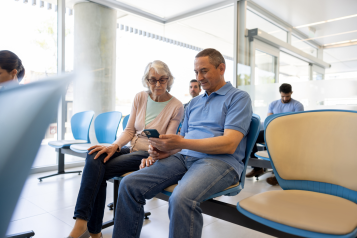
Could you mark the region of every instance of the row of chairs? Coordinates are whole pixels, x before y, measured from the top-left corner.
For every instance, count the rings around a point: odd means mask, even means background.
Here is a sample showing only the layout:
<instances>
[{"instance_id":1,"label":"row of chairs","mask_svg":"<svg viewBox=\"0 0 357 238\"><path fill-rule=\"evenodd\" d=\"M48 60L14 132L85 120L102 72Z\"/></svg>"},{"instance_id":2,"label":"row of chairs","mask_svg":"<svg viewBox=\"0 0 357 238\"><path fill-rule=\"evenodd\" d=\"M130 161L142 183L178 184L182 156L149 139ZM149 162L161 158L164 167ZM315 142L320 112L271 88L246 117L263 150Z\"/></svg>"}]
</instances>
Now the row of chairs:
<instances>
[{"instance_id":1,"label":"row of chairs","mask_svg":"<svg viewBox=\"0 0 357 238\"><path fill-rule=\"evenodd\" d=\"M55 149L69 148L74 151L78 153L87 153L87 149L96 144L91 143L89 136L89 131L92 121L94 115L94 111L86 111L80 112L72 116L71 120L71 124L72 132L74 140L64 140L52 141L47 144ZM99 114L96 118L94 123L94 127L97 140L99 145L109 145L113 143L116 139L117 131L119 127L122 117L122 113L117 111L108 112ZM42 182L42 179L54 176L61 174L72 173L76 173L80 174L82 171L76 171L58 173L47 176L41 177L38 179ZM122 124L124 130L129 118L128 114L123 120ZM64 160L63 159L62 164L57 165L64 168Z\"/></svg>"},{"instance_id":2,"label":"row of chairs","mask_svg":"<svg viewBox=\"0 0 357 238\"><path fill-rule=\"evenodd\" d=\"M310 111L279 114L268 117L264 125L266 146L267 150L258 154L263 160L270 160L273 170L282 189L260 193L242 200L237 205L238 211L253 220L267 226L286 233L302 237L340 238L357 237L357 187L356 178L357 160L352 149L357 139L357 128L355 124L357 117L357 111L327 110L329 111ZM258 135L259 129L259 116L253 115L247 142L246 155L244 162L245 168L239 182L212 196L209 199L224 195L230 196L238 194L244 187L245 173L250 153ZM161 192L170 196L177 185L172 185ZM119 181L129 174L114 179Z\"/></svg>"}]
</instances>

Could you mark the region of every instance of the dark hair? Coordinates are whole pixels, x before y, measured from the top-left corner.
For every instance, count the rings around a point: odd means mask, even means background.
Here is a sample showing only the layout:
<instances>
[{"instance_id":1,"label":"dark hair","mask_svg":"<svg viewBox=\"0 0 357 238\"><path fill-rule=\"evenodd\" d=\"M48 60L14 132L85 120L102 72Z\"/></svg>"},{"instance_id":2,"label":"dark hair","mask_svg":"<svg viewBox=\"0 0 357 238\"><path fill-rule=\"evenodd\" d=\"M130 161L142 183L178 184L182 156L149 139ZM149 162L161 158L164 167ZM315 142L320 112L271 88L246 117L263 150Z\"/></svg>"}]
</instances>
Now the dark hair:
<instances>
[{"instance_id":1,"label":"dark hair","mask_svg":"<svg viewBox=\"0 0 357 238\"><path fill-rule=\"evenodd\" d=\"M195 58L203 57L208 56L209 58L209 62L217 68L221 63L225 64L225 60L221 53L218 51L212 48L207 48L198 53Z\"/></svg>"},{"instance_id":2,"label":"dark hair","mask_svg":"<svg viewBox=\"0 0 357 238\"><path fill-rule=\"evenodd\" d=\"M200 90L201 89L201 85L196 79L192 79L190 82L190 83L195 82L197 82L199 86Z\"/></svg>"},{"instance_id":3,"label":"dark hair","mask_svg":"<svg viewBox=\"0 0 357 238\"><path fill-rule=\"evenodd\" d=\"M291 93L292 91L292 86L290 84L284 83L279 87L279 91L280 93L282 92L286 94Z\"/></svg>"},{"instance_id":4,"label":"dark hair","mask_svg":"<svg viewBox=\"0 0 357 238\"><path fill-rule=\"evenodd\" d=\"M22 62L18 56L14 53L10 51L6 50L2 50L1 52L0 50L0 67L10 73L12 70L16 69L17 71L17 77L19 82L21 81L25 74L25 69L22 64Z\"/></svg>"}]
</instances>

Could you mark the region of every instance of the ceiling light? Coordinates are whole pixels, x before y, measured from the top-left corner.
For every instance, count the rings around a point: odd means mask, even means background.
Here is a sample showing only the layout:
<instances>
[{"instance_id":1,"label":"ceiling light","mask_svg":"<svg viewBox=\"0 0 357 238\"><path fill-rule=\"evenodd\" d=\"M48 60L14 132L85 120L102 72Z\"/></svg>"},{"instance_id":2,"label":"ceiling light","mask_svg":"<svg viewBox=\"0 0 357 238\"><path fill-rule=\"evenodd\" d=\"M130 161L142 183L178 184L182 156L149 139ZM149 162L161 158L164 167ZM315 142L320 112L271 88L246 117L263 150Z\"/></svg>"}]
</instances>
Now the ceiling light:
<instances>
[{"instance_id":1,"label":"ceiling light","mask_svg":"<svg viewBox=\"0 0 357 238\"><path fill-rule=\"evenodd\" d=\"M324 46L328 46L340 44L344 44L348 43L357 42L357 39L353 39L355 40L342 41L328 44L322 45Z\"/></svg>"},{"instance_id":2,"label":"ceiling light","mask_svg":"<svg viewBox=\"0 0 357 238\"><path fill-rule=\"evenodd\" d=\"M309 26L322 24L335 21L342 20L350 18L357 17L357 14L356 14L354 15L353 15L337 18L324 21L317 22L309 24L307 24L299 26L293 27L296 28L300 28L307 27Z\"/></svg>"},{"instance_id":3,"label":"ceiling light","mask_svg":"<svg viewBox=\"0 0 357 238\"><path fill-rule=\"evenodd\" d=\"M317 39L328 37L340 35L351 33L357 32L357 30L353 30L355 31L351 31L339 33L329 35L316 37L305 39L294 41L295 42L299 42L312 40Z\"/></svg>"}]
</instances>

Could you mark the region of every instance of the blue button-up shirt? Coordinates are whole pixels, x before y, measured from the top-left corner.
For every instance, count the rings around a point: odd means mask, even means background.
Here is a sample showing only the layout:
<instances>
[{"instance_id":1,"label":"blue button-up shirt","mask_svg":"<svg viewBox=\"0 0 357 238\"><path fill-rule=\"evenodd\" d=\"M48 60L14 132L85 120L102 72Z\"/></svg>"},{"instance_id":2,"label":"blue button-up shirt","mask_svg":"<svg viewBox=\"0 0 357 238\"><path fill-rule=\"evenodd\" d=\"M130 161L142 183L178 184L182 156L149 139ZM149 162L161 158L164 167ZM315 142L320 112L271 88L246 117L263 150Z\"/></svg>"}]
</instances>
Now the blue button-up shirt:
<instances>
[{"instance_id":1,"label":"blue button-up shirt","mask_svg":"<svg viewBox=\"0 0 357 238\"><path fill-rule=\"evenodd\" d=\"M245 156L245 152L248 132L252 116L252 106L250 96L244 91L233 87L230 82L226 82L226 84L218 90L208 95L207 92L192 99L185 111L185 118L181 130L181 134L187 139L199 139L210 138L219 136L223 136L225 129L231 129L242 132L244 136L233 154L207 154L190 150L184 149L180 152L181 154L200 158L210 158L219 159L227 163L233 167L240 177L244 167L243 160Z\"/></svg>"}]
</instances>

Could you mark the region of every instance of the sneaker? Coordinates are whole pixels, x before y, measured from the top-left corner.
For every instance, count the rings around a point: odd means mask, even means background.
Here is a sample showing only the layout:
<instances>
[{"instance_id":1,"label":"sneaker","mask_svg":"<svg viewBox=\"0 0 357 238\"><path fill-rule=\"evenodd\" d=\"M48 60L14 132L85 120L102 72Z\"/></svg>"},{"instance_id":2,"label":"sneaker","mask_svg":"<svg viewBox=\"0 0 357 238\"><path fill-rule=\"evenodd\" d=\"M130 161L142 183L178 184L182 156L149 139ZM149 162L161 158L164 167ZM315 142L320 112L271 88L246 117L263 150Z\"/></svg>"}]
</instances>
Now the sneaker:
<instances>
[{"instance_id":1,"label":"sneaker","mask_svg":"<svg viewBox=\"0 0 357 238\"><path fill-rule=\"evenodd\" d=\"M264 174L264 169L262 168L255 168L247 174L246 175L247 178L254 177L254 176L259 177L259 176Z\"/></svg>"},{"instance_id":2,"label":"sneaker","mask_svg":"<svg viewBox=\"0 0 357 238\"><path fill-rule=\"evenodd\" d=\"M273 177L266 178L268 179L266 180L268 184L275 186L273 185L279 185L279 184L275 176L271 176Z\"/></svg>"}]
</instances>

